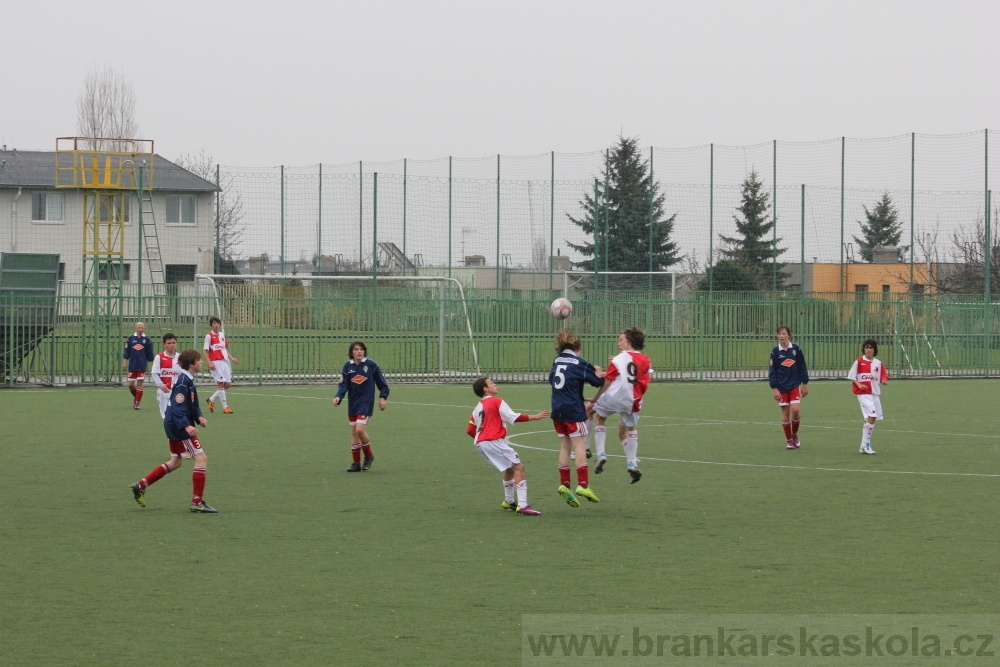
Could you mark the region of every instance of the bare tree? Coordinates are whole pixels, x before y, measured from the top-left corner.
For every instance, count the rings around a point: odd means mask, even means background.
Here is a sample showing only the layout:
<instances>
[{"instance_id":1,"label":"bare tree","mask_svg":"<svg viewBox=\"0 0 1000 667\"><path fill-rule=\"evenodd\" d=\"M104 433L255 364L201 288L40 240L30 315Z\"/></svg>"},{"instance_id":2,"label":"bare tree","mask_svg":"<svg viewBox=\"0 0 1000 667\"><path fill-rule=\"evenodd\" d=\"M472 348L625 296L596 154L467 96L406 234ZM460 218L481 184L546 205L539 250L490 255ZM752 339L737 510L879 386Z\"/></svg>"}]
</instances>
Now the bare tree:
<instances>
[{"instance_id":1,"label":"bare tree","mask_svg":"<svg viewBox=\"0 0 1000 667\"><path fill-rule=\"evenodd\" d=\"M220 260L232 261L240 258L239 249L245 229L241 222L245 213L241 195L233 186L232 177L220 172L218 185L220 189L218 197L218 242L217 255ZM210 182L216 183L216 170L213 158L203 150L196 154L184 154L174 162L180 166Z\"/></svg>"},{"instance_id":2,"label":"bare tree","mask_svg":"<svg viewBox=\"0 0 1000 667\"><path fill-rule=\"evenodd\" d=\"M88 73L77 100L77 130L81 136L99 139L137 139L139 130L135 115L136 97L134 86L122 73L110 65L106 65L102 68L96 66ZM87 147L93 150L121 150L122 146L117 142L103 141Z\"/></svg>"},{"instance_id":3,"label":"bare tree","mask_svg":"<svg viewBox=\"0 0 1000 667\"><path fill-rule=\"evenodd\" d=\"M533 242L532 246L531 261L530 268L537 271L548 271L550 261L547 241L542 237L536 237Z\"/></svg>"},{"instance_id":4,"label":"bare tree","mask_svg":"<svg viewBox=\"0 0 1000 667\"><path fill-rule=\"evenodd\" d=\"M939 266L934 279L934 284L940 292L964 294L983 294L985 289L986 253L989 252L991 285L1000 286L1000 242L998 234L997 216L1000 210L995 210L991 222L991 237L987 251L986 226L982 215L978 216L971 227L960 226L951 236L952 249L951 262Z\"/></svg>"}]
</instances>

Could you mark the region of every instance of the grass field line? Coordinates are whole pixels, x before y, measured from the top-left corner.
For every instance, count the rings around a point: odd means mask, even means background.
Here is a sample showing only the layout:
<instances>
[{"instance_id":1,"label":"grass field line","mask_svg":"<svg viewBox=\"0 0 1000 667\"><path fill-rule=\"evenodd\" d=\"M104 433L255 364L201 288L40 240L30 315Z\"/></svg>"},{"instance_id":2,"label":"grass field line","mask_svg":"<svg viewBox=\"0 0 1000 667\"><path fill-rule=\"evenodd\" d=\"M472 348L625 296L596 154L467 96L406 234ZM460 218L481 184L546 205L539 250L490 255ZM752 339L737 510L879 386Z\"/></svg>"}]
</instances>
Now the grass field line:
<instances>
[{"instance_id":1,"label":"grass field line","mask_svg":"<svg viewBox=\"0 0 1000 667\"><path fill-rule=\"evenodd\" d=\"M763 468L812 471L854 473L869 473L907 475L949 476L1000 478L1000 474L979 473L942 472L856 469L763 464L693 460L665 458L642 456L641 461L651 461L752 468ZM520 433L508 436L508 440L519 449L527 449L554 453L558 453L558 449L547 448L514 443L513 440L518 437L537 434L549 434L553 432L546 430ZM608 454L607 458L625 458L624 455Z\"/></svg>"}]
</instances>

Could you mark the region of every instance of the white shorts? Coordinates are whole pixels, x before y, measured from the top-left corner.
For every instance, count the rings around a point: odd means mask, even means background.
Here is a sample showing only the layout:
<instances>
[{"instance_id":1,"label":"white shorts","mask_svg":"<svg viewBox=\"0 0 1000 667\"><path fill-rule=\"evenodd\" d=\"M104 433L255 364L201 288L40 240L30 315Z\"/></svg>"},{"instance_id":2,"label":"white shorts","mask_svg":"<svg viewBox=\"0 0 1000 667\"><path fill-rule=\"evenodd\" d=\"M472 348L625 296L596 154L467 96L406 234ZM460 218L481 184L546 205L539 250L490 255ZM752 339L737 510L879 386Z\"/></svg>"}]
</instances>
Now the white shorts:
<instances>
[{"instance_id":1,"label":"white shorts","mask_svg":"<svg viewBox=\"0 0 1000 667\"><path fill-rule=\"evenodd\" d=\"M500 439L498 440L482 441L475 444L476 448L480 455L500 471L503 472L520 463L519 455L512 448L506 439Z\"/></svg>"},{"instance_id":2,"label":"white shorts","mask_svg":"<svg viewBox=\"0 0 1000 667\"><path fill-rule=\"evenodd\" d=\"M165 413L169 404L170 392L164 392L159 388L157 388L156 395L158 405L161 416L161 419L165 418Z\"/></svg>"},{"instance_id":3,"label":"white shorts","mask_svg":"<svg viewBox=\"0 0 1000 667\"><path fill-rule=\"evenodd\" d=\"M879 396L872 394L859 394L857 396L864 418L874 417L878 420L883 420L883 414Z\"/></svg>"},{"instance_id":4,"label":"white shorts","mask_svg":"<svg viewBox=\"0 0 1000 667\"><path fill-rule=\"evenodd\" d=\"M232 373L229 361L227 360L216 360L212 362L215 368L211 370L211 374L216 383L230 383L232 380Z\"/></svg>"},{"instance_id":5,"label":"white shorts","mask_svg":"<svg viewBox=\"0 0 1000 667\"><path fill-rule=\"evenodd\" d=\"M594 411L603 418L607 418L613 414L617 414L621 425L627 428L636 428L639 420L639 413L630 411L631 406L626 410L621 410L612 405L605 404L603 395L594 406Z\"/></svg>"}]
</instances>

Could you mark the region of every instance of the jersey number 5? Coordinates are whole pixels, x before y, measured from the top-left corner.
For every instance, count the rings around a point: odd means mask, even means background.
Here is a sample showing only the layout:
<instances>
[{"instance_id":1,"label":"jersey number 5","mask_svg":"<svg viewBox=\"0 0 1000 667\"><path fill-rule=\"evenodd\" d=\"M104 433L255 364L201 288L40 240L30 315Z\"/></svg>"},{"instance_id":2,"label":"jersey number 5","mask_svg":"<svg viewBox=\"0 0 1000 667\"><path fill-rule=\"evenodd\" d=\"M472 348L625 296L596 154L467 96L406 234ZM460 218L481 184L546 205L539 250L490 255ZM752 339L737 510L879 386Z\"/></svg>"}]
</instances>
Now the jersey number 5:
<instances>
[{"instance_id":1,"label":"jersey number 5","mask_svg":"<svg viewBox=\"0 0 1000 667\"><path fill-rule=\"evenodd\" d=\"M565 384L566 379L563 373L567 367L567 365L557 365L554 370L552 382L552 387L557 390L561 389Z\"/></svg>"}]
</instances>

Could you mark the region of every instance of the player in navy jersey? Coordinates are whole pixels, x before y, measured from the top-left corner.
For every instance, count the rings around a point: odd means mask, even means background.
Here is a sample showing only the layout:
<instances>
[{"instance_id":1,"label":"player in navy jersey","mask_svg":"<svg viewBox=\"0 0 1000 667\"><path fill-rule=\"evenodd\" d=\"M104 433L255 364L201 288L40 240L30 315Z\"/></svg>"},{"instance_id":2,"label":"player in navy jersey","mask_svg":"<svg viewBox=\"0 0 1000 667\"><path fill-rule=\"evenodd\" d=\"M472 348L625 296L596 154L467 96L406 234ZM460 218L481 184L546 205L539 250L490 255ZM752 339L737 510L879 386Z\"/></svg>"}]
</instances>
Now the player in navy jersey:
<instances>
[{"instance_id":1,"label":"player in navy jersey","mask_svg":"<svg viewBox=\"0 0 1000 667\"><path fill-rule=\"evenodd\" d=\"M361 340L350 343L348 361L344 364L338 390L332 402L335 406L339 405L345 394L348 396L348 415L351 426L352 440L351 450L353 462L347 471L352 472L365 471L371 468L374 458L369 437L366 430L367 423L374 411L376 385L379 390L378 407L384 412L390 389L379 367L373 360L366 358L367 350L366 346ZM363 451L364 461L360 458Z\"/></svg>"},{"instance_id":2,"label":"player in navy jersey","mask_svg":"<svg viewBox=\"0 0 1000 667\"><path fill-rule=\"evenodd\" d=\"M143 396L144 377L149 363L154 360L153 342L145 333L144 323L140 321L135 324L135 332L127 338L123 355L122 368L128 372L127 379L130 392L133 396L133 408L138 410Z\"/></svg>"},{"instance_id":3,"label":"player in navy jersey","mask_svg":"<svg viewBox=\"0 0 1000 667\"><path fill-rule=\"evenodd\" d=\"M147 487L181 466L184 458L193 458L194 466L192 477L193 490L190 511L197 513L214 513L218 511L204 503L203 495L206 480L207 458L199 442L196 424L207 428L207 423L200 410L193 374L202 371L202 361L200 351L189 349L180 353L178 360L181 370L174 379L164 422L164 427L168 440L170 459L152 470L144 478L130 485L135 500L142 507L146 507L145 494Z\"/></svg>"},{"instance_id":4,"label":"player in navy jersey","mask_svg":"<svg viewBox=\"0 0 1000 667\"><path fill-rule=\"evenodd\" d=\"M786 439L786 449L797 449L801 446L798 434L800 422L800 400L807 396L809 379L805 356L798 345L790 341L791 333L789 326L781 325L777 330L778 345L772 349L769 364L769 382L774 398L782 410L782 425Z\"/></svg>"},{"instance_id":5,"label":"player in navy jersey","mask_svg":"<svg viewBox=\"0 0 1000 667\"><path fill-rule=\"evenodd\" d=\"M571 507L577 507L581 505L575 496L581 496L592 502L599 502L599 497L589 488L589 470L585 454L585 442L587 414L583 393L585 383L598 388L603 386L603 371L580 356L581 340L571 329L562 329L557 335L555 348L558 352L549 375L549 383L552 388L551 417L560 440L559 466L560 484L558 491ZM571 452L575 453L577 477L578 483L574 493L571 489L570 464Z\"/></svg>"}]
</instances>

